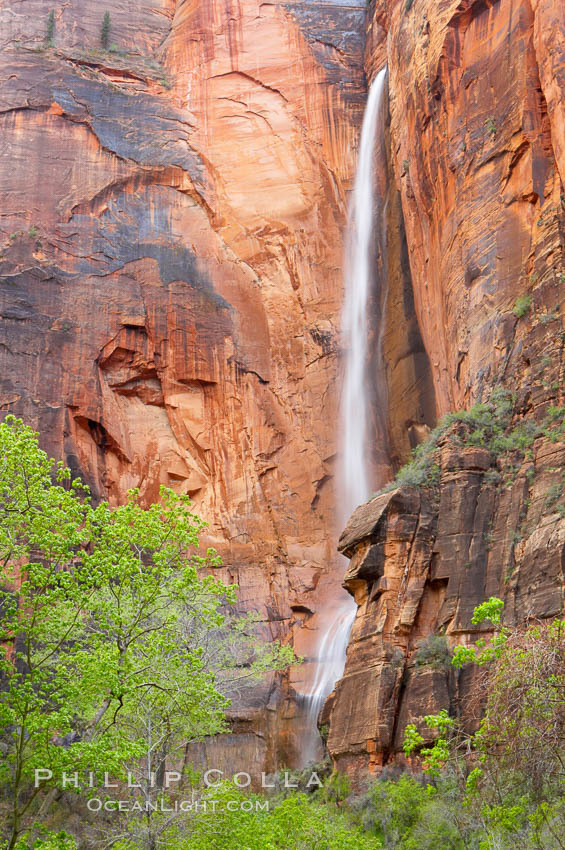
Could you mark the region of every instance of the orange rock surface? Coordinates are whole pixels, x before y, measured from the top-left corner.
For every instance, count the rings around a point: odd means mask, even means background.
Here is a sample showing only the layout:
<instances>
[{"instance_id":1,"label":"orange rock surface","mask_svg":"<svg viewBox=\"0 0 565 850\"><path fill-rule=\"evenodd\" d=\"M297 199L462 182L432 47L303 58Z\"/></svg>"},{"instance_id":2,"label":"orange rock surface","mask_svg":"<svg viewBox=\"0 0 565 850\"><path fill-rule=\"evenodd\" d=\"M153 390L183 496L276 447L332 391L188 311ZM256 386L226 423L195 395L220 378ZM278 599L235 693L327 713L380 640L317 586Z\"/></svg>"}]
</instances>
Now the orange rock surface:
<instances>
[{"instance_id":1,"label":"orange rock surface","mask_svg":"<svg viewBox=\"0 0 565 850\"><path fill-rule=\"evenodd\" d=\"M527 454L495 455L446 437L439 447L437 487L399 487L356 511L341 543L351 562L345 583L359 604L344 677L326 706L330 751L337 764L353 774L398 759L404 725L448 705L465 716L471 682L447 669L418 663L418 652L431 633L445 633L448 645L473 640L472 608L490 594L504 596L510 621L553 616L563 607L565 538L562 494L563 442L540 430L551 406L563 405L563 294L565 287L565 9L559 0L373 0L298 0L116 0L112 8L111 50L100 50L101 5L93 0L71 0L56 10L54 47L45 48L48 0L6 0L0 7L0 406L37 426L46 449L88 480L96 497L118 503L132 486L150 503L163 483L191 496L226 564L224 575L238 582L242 607L259 610L263 635L292 641L300 653L311 656L320 614L336 592L344 566L337 556L335 469L344 227L365 98L365 81L388 62L388 117L382 130L377 171L382 229L378 287L370 305L375 454L367 463L383 470L400 465L442 414L487 398L499 384L515 391L514 423L535 423L539 431ZM195 758L225 770L293 764L300 751L300 694L313 669L308 662L283 681L269 681L233 712L233 735L201 748Z\"/></svg>"},{"instance_id":2,"label":"orange rock surface","mask_svg":"<svg viewBox=\"0 0 565 850\"><path fill-rule=\"evenodd\" d=\"M334 465L343 230L364 101L363 50L364 4L206 0L118 1L111 6L111 50L100 50L101 9L97 0L74 0L55 10L54 48L43 46L51 3L46 0L7 0L0 7L0 198L0 405L38 428L44 447L91 483L94 495L118 503L130 487L139 487L146 503L157 500L161 484L192 496L196 511L210 523L206 541L223 555L226 575L240 585L242 606L260 611L266 636L290 639L307 655L315 633L319 579L336 568ZM243 767L293 761L298 728L275 683L269 683L240 714L235 748ZM293 673L291 685L300 689L307 665Z\"/></svg>"}]
</instances>

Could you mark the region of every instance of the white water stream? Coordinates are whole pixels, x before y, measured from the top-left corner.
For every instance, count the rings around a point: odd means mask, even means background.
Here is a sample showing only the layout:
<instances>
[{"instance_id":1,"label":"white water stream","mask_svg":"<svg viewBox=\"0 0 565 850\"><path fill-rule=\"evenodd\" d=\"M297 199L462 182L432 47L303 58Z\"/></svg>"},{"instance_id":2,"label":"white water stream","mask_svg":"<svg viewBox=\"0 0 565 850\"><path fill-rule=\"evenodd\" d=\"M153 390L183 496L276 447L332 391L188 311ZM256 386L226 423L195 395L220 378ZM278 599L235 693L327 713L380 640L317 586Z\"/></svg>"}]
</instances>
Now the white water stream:
<instances>
[{"instance_id":1,"label":"white water stream","mask_svg":"<svg viewBox=\"0 0 565 850\"><path fill-rule=\"evenodd\" d=\"M382 104L386 78L386 67L376 77L370 89L363 122L357 170L349 217L345 269L345 298L342 321L344 347L346 352L340 428L341 464L339 481L341 497L339 520L343 528L355 507L367 501L370 495L368 434L369 430L370 402L367 371L368 349L368 305L373 277L375 214L375 194L374 161L377 135L382 129ZM312 760L318 751L317 721L320 710L344 671L347 646L357 608L350 596L344 593L331 611L327 611L320 625L316 672L309 692L306 696L309 738L303 758L305 764Z\"/></svg>"},{"instance_id":2,"label":"white water stream","mask_svg":"<svg viewBox=\"0 0 565 850\"><path fill-rule=\"evenodd\" d=\"M369 466L368 459L371 453L368 444L370 409L370 397L367 372L369 319L368 314L368 303L372 288L375 239L375 195L374 162L377 134L382 128L382 101L385 88L386 72L386 67L376 77L370 89L362 129L359 158L350 215L345 274L345 299L342 324L346 355L343 392L341 408L341 469L342 505L344 526L355 507L367 501L370 495Z\"/></svg>"}]
</instances>

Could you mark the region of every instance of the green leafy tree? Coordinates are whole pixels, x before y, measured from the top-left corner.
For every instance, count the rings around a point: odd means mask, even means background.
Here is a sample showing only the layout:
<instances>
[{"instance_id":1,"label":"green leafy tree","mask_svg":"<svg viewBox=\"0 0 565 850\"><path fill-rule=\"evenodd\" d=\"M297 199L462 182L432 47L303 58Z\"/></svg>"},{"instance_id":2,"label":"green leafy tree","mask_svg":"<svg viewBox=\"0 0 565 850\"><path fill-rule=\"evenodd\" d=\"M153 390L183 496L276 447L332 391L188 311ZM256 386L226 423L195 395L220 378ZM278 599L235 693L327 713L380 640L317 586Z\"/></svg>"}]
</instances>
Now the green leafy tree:
<instances>
[{"instance_id":1,"label":"green leafy tree","mask_svg":"<svg viewBox=\"0 0 565 850\"><path fill-rule=\"evenodd\" d=\"M417 752L422 759L424 772L438 778L447 768L465 779L462 796L462 804L475 811L485 837L479 848L528 846L544 849L565 848L565 798L563 791L565 780L565 621L536 622L523 629L505 627L502 622L504 603L494 596L475 609L472 622L476 625L490 621L493 629L491 639L481 638L471 647L456 646L452 663L459 668L470 662L485 670L479 686L486 696L485 710L478 731L473 735L468 735L455 718L450 718L445 711L423 718L427 726L438 731L433 747L423 748L424 740L413 723L406 728L404 750L407 756Z\"/></svg>"},{"instance_id":2,"label":"green leafy tree","mask_svg":"<svg viewBox=\"0 0 565 850\"><path fill-rule=\"evenodd\" d=\"M163 790L162 778L168 759L189 742L224 730L224 711L229 701L227 687L220 687L218 675L230 680L226 658L231 655L231 681L263 674L266 669L280 669L294 659L291 651L274 644L249 656L250 645L238 637L249 625L234 628L223 611L236 600L236 589L200 572L220 564L215 550L199 553L199 536L205 524L191 511L189 499L163 488L161 504L143 509L134 490L126 505L113 510L105 503L92 508L87 488L39 449L36 434L11 415L0 426L0 562L3 568L0 595L0 734L5 756L0 767L0 781L11 803L6 826L6 848L12 850L40 808L44 814L52 799L49 791L65 785L64 776L93 772L99 781L105 773L124 781L129 770L146 779L139 793L147 795L152 772L158 775L155 794ZM206 647L206 639L224 634L221 656L212 658ZM149 822L147 846L156 846ZM70 791L81 791L71 779Z\"/></svg>"}]
</instances>

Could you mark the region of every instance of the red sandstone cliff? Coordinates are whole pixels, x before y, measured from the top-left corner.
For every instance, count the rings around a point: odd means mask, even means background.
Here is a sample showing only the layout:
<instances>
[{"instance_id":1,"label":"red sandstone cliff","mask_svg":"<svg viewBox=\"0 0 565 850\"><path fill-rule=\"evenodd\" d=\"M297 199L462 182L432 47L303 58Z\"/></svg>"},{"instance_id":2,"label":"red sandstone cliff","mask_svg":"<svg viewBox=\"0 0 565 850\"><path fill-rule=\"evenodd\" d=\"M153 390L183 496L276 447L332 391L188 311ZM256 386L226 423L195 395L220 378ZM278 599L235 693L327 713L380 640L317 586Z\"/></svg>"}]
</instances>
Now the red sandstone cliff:
<instances>
[{"instance_id":1,"label":"red sandstone cliff","mask_svg":"<svg viewBox=\"0 0 565 850\"><path fill-rule=\"evenodd\" d=\"M139 487L147 503L156 500L161 483L192 496L197 510L210 524L208 540L220 550L229 577L240 585L241 605L259 610L266 634L288 640L292 634L299 651L308 653L316 622L317 584L336 565L333 486L343 231L365 89L362 65L365 12L361 3L261 2L257 0L119 0L111 5L111 50L99 50L103 9L97 0L73 0L59 6L47 0L4 0L0 5L0 253L0 405L38 428L44 447L91 483L94 495L118 503L130 487ZM285 709L273 682L245 710L231 752L224 738L221 757L269 768L276 764L275 737L284 762L293 760L292 703ZM44 48L49 10L55 8L54 48ZM296 672L296 688L309 667Z\"/></svg>"},{"instance_id":2,"label":"red sandstone cliff","mask_svg":"<svg viewBox=\"0 0 565 850\"><path fill-rule=\"evenodd\" d=\"M47 449L89 480L97 497L120 501L128 487L139 486L148 502L155 499L161 482L192 495L232 578L240 583L242 604L260 609L266 634L293 639L300 653L311 648L323 577L336 571L334 462L343 232L363 103L364 1L118 0L112 6L112 51L98 50L102 12L96 0L73 0L56 8L55 48L43 49L50 1L4 0L0 4L0 404L38 427ZM352 563L345 579L359 604L345 676L327 707L330 751L338 764L353 773L396 757L405 724L444 706L465 714L470 686L468 671L456 677L444 664L420 664L422 641L442 631L450 644L472 639L471 609L491 593L504 596L509 617L552 616L563 608L565 536L562 435L545 426L550 406L563 405L562 297L565 285L565 13L559 0L375 0L369 4L365 60L368 77L389 63L389 113L378 181L386 198L386 298L375 298L372 334L382 345L388 404L377 429L396 467L442 414L488 397L494 386L505 385L517 395L509 428L532 421L538 429L526 451L491 452L455 429L442 435L435 455L439 478L432 486L406 487L384 494L356 513L341 542ZM291 692L309 672L307 664L282 688L271 682L237 718L234 733L201 755L220 767L293 761L299 724ZM532 299L521 318L512 311L518 296Z\"/></svg>"}]
</instances>

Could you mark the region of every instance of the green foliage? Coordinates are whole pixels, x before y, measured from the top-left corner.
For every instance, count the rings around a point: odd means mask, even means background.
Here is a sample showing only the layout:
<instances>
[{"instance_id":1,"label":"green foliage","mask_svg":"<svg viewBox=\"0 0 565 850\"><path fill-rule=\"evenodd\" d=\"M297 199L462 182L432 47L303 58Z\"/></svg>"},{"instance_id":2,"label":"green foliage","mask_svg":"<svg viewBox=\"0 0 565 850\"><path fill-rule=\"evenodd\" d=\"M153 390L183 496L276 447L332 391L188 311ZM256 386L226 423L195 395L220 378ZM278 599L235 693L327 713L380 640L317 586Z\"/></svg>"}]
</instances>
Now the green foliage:
<instances>
[{"instance_id":1,"label":"green foliage","mask_svg":"<svg viewBox=\"0 0 565 850\"><path fill-rule=\"evenodd\" d=\"M200 573L219 564L216 552L199 553L199 536L205 524L191 512L189 500L164 489L161 504L143 509L134 490L126 505L112 511L106 503L92 508L87 488L38 449L37 436L12 416L0 425L0 556L4 572L0 595L0 639L6 651L0 659L0 786L13 803L3 850L77 850L74 838L33 825L41 804L49 809L49 789L57 789L60 772L106 771L119 780L130 769L140 786L130 797L152 802L168 798L160 778L153 788L149 777L185 750L187 743L224 729L224 711L231 697L270 670L281 669L294 660L293 652L276 644L258 648L255 636L257 616L237 617L231 609L237 590ZM492 627L490 635L452 653L455 667L471 662L479 666L487 706L479 730L471 737L445 709L405 728L404 755L419 755L427 778L380 779L356 800L346 777L320 766L324 788L300 786L269 799L244 793L229 785L194 794L199 803L216 803L176 819L162 814L117 816L116 838L106 833L98 843L119 850L165 847L169 850L335 850L395 848L399 850L514 850L517 846L551 850L564 847L565 817L563 782L565 711L565 622L535 623L521 630L503 626L503 601L493 596L475 609L472 625ZM489 445L511 434L513 398L501 392L484 404L450 417L448 425L463 442L480 429ZM445 669L450 659L447 638L434 634L416 650L415 665ZM543 426L550 433L563 428L564 409L550 408ZM34 790L33 768L49 765L56 777ZM422 447L415 459L427 458L427 476L435 466L433 451Z\"/></svg>"},{"instance_id":2,"label":"green foliage","mask_svg":"<svg viewBox=\"0 0 565 850\"><path fill-rule=\"evenodd\" d=\"M548 509L553 506L561 496L563 491L563 482L553 482L547 492L545 498L545 504Z\"/></svg>"},{"instance_id":3,"label":"green foliage","mask_svg":"<svg viewBox=\"0 0 565 850\"><path fill-rule=\"evenodd\" d=\"M442 423L444 427L458 423L465 425L471 431L467 442L472 445L483 445L486 438L492 435L497 435L503 432L510 424L515 401L513 394L502 387L497 387L492 393L487 402L474 404L469 410L464 410L449 414L445 418Z\"/></svg>"},{"instance_id":4,"label":"green foliage","mask_svg":"<svg viewBox=\"0 0 565 850\"><path fill-rule=\"evenodd\" d=\"M275 789L271 792L278 800L295 793L316 794L320 788L319 782L311 780L314 771L317 778L325 785L333 774L333 767L329 758L320 762L308 765L301 769L292 770L285 768L278 771L271 777L269 787Z\"/></svg>"},{"instance_id":5,"label":"green foliage","mask_svg":"<svg viewBox=\"0 0 565 850\"><path fill-rule=\"evenodd\" d=\"M514 546L519 543L522 538L522 533L519 529L515 528L511 528L508 534L510 541Z\"/></svg>"},{"instance_id":6,"label":"green foliage","mask_svg":"<svg viewBox=\"0 0 565 850\"><path fill-rule=\"evenodd\" d=\"M565 406L560 407L549 405L547 416L542 428L542 433L546 436L553 442L559 442L565 435Z\"/></svg>"},{"instance_id":7,"label":"green foliage","mask_svg":"<svg viewBox=\"0 0 565 850\"><path fill-rule=\"evenodd\" d=\"M9 649L0 656L0 735L5 757L0 765L0 783L13 801L8 850L12 849L46 789L58 786L63 773L107 773L119 779L130 769L140 786L139 795L152 802L164 789L151 781L151 771L161 775L169 755L185 749L187 742L222 731L230 692L269 670L284 668L295 658L290 650L273 643L261 651L250 638L255 618L237 619L222 609L236 601L236 590L198 571L219 564L214 550L199 554L199 536L205 524L190 509L190 499L163 488L161 504L145 509L139 504L137 491L131 491L127 504L113 510L105 503L91 507L88 489L39 449L36 434L11 415L0 426L0 557L3 573L0 595L0 642ZM35 769L51 769L54 778L34 788Z\"/></svg>"},{"instance_id":8,"label":"green foliage","mask_svg":"<svg viewBox=\"0 0 565 850\"><path fill-rule=\"evenodd\" d=\"M110 36L112 29L111 19L110 12L106 11L102 22L100 39L101 45L103 49L107 50L109 46L110 42Z\"/></svg>"},{"instance_id":9,"label":"green foliage","mask_svg":"<svg viewBox=\"0 0 565 850\"><path fill-rule=\"evenodd\" d=\"M456 772L448 771L430 781L418 779L404 775L395 780L377 780L359 800L353 802L354 808L359 811L366 831L379 837L387 850L489 850L514 850L518 848L542 850L556 850L563 847L560 830L565 822L564 817L565 802L563 798L537 804L527 795L517 793L511 782L499 784L495 798L488 802L476 792L483 779L483 771L477 767L469 773L467 783L462 785Z\"/></svg>"},{"instance_id":10,"label":"green foliage","mask_svg":"<svg viewBox=\"0 0 565 850\"><path fill-rule=\"evenodd\" d=\"M424 460L418 460L401 468L396 477L395 486L413 486L418 487L425 484L428 480L428 467Z\"/></svg>"},{"instance_id":11,"label":"green foliage","mask_svg":"<svg viewBox=\"0 0 565 850\"><path fill-rule=\"evenodd\" d=\"M350 813L332 804L319 803L302 794L294 794L281 801L269 801L257 796L247 796L227 785L209 794L217 803L214 811L203 812L175 837L171 836L166 845L169 850L254 850L367 850L381 850L382 844L379 839L364 832L362 828L356 825Z\"/></svg>"},{"instance_id":12,"label":"green foliage","mask_svg":"<svg viewBox=\"0 0 565 850\"><path fill-rule=\"evenodd\" d=\"M351 795L351 784L347 776L337 771L333 771L320 792L320 798L327 802L333 802L337 804L344 802Z\"/></svg>"},{"instance_id":13,"label":"green foliage","mask_svg":"<svg viewBox=\"0 0 565 850\"><path fill-rule=\"evenodd\" d=\"M55 833L40 827L34 829L35 837L28 835L23 835L16 845L15 850L48 850L77 850L77 844L75 838L63 831Z\"/></svg>"},{"instance_id":14,"label":"green foliage","mask_svg":"<svg viewBox=\"0 0 565 850\"><path fill-rule=\"evenodd\" d=\"M366 830L378 836L387 850L462 850L464 846L457 822L456 805L452 788L444 782L440 793L435 786L404 775L395 781L376 781L357 804Z\"/></svg>"},{"instance_id":15,"label":"green foliage","mask_svg":"<svg viewBox=\"0 0 565 850\"><path fill-rule=\"evenodd\" d=\"M497 126L494 118L490 117L485 121L485 125L487 134L493 137L497 135Z\"/></svg>"},{"instance_id":16,"label":"green foliage","mask_svg":"<svg viewBox=\"0 0 565 850\"><path fill-rule=\"evenodd\" d=\"M450 754L450 747L448 736L455 727L455 720L449 716L446 710L442 709L438 715L429 715L423 718L428 728L438 730L438 736L433 746L429 748L425 748L421 749L420 754L423 760L424 771L431 776L438 777L449 760Z\"/></svg>"},{"instance_id":17,"label":"green foliage","mask_svg":"<svg viewBox=\"0 0 565 850\"><path fill-rule=\"evenodd\" d=\"M536 439L544 435L554 443L565 438L565 407L550 406L543 422L539 423L532 419L524 419L513 425L513 412L516 398L507 390L501 387L494 390L487 402L474 404L470 409L447 414L436 428L432 430L427 441L414 450L411 461L399 470L395 479L379 492L389 491L401 486L436 486L441 478L437 451L441 443L448 441L457 446L484 446L497 459L516 453L527 457ZM485 483L492 484L502 479L501 473L496 469L490 469L485 475ZM505 470L506 478L516 474L518 468L507 464ZM535 474L535 470L528 470L529 481Z\"/></svg>"},{"instance_id":18,"label":"green foliage","mask_svg":"<svg viewBox=\"0 0 565 850\"><path fill-rule=\"evenodd\" d=\"M477 732L470 736L445 712L423 718L426 725L438 731L433 747L424 748L424 740L413 723L406 728L404 746L405 755L419 753L425 772L438 782L450 766L464 783L459 782L459 801L466 818L463 828L464 845L486 850L495 847L507 850L517 846L553 850L564 845L560 838L565 832L565 797L563 793L563 768L565 753L565 622L558 620L530 625L525 629L510 630L502 626L503 602L493 596L474 610L473 624L492 623L495 631L490 641L480 640L473 647L458 647L454 654L453 665L473 662L487 669L482 684L487 696L483 719Z\"/></svg>"},{"instance_id":19,"label":"green foliage","mask_svg":"<svg viewBox=\"0 0 565 850\"><path fill-rule=\"evenodd\" d=\"M416 666L428 666L433 668L442 670L449 669L451 662L451 652L447 638L443 635L429 635L422 643L415 654L414 659Z\"/></svg>"},{"instance_id":20,"label":"green foliage","mask_svg":"<svg viewBox=\"0 0 565 850\"><path fill-rule=\"evenodd\" d=\"M519 296L516 300L512 311L517 318L522 318L528 313L531 308L532 304L532 298L529 294L524 296Z\"/></svg>"},{"instance_id":21,"label":"green foliage","mask_svg":"<svg viewBox=\"0 0 565 850\"><path fill-rule=\"evenodd\" d=\"M539 428L536 422L527 420L519 423L506 434L499 433L495 433L490 443L489 447L494 454L497 455L515 451L519 451L523 454L531 447L534 441L539 434Z\"/></svg>"},{"instance_id":22,"label":"green foliage","mask_svg":"<svg viewBox=\"0 0 565 850\"><path fill-rule=\"evenodd\" d=\"M478 625L489 620L495 627L499 627L501 623L502 612L504 607L503 601L496 597L491 597L486 602L482 603L474 609L472 620L473 625Z\"/></svg>"},{"instance_id":23,"label":"green foliage","mask_svg":"<svg viewBox=\"0 0 565 850\"><path fill-rule=\"evenodd\" d=\"M450 756L450 749L447 736L455 726L455 720L449 716L446 710L442 709L438 715L428 715L423 718L425 725L430 729L438 731L438 737L432 747L423 749L424 739L418 732L415 724L408 724L405 730L403 744L403 749L406 757L417 753L422 758L425 772L432 776L439 776Z\"/></svg>"},{"instance_id":24,"label":"green foliage","mask_svg":"<svg viewBox=\"0 0 565 850\"><path fill-rule=\"evenodd\" d=\"M515 775L522 771L524 775L522 783L527 791L538 792L554 779L560 785L563 779L563 758L565 747L565 622L560 620L530 625L524 633L506 631L500 644L489 677L489 695L484 718L476 738L476 745L487 755L495 754L499 767L503 766Z\"/></svg>"},{"instance_id":25,"label":"green foliage","mask_svg":"<svg viewBox=\"0 0 565 850\"><path fill-rule=\"evenodd\" d=\"M55 22L55 15L54 10L51 10L48 16L45 41L45 45L48 47L54 47Z\"/></svg>"},{"instance_id":26,"label":"green foliage","mask_svg":"<svg viewBox=\"0 0 565 850\"><path fill-rule=\"evenodd\" d=\"M495 627L494 635L488 643L484 638L480 638L475 645L469 647L463 646L456 646L453 653L452 664L458 669L469 663L475 663L480 666L487 664L500 656L504 649L507 638L508 632L502 625L502 614L504 606L503 601L496 597L492 597L475 608L472 620L473 625L479 625L488 621Z\"/></svg>"},{"instance_id":27,"label":"green foliage","mask_svg":"<svg viewBox=\"0 0 565 850\"><path fill-rule=\"evenodd\" d=\"M467 445L485 445L496 455L529 445L534 440L530 426L521 425L506 435L511 423L514 400L513 395L503 388L496 388L487 403L478 403L468 410L451 413L444 417L438 426L432 430L426 442L419 445L413 452L412 460L400 469L394 481L385 487L383 492L401 486L435 486L439 481L441 471L437 461L436 451L440 441L449 438L456 444Z\"/></svg>"},{"instance_id":28,"label":"green foliage","mask_svg":"<svg viewBox=\"0 0 565 850\"><path fill-rule=\"evenodd\" d=\"M495 469L488 469L484 476L484 480L486 484L496 485L501 481L502 477L501 473Z\"/></svg>"},{"instance_id":29,"label":"green foliage","mask_svg":"<svg viewBox=\"0 0 565 850\"><path fill-rule=\"evenodd\" d=\"M423 737L418 732L415 724L408 724L405 729L403 743L403 751L407 757L413 755L415 752L419 751L425 742Z\"/></svg>"},{"instance_id":30,"label":"green foliage","mask_svg":"<svg viewBox=\"0 0 565 850\"><path fill-rule=\"evenodd\" d=\"M387 485L382 492L388 491L401 486L432 486L439 481L440 469L439 465L434 462L436 450L439 438L443 435L445 428L441 424L432 430L427 440L414 449L411 461L400 469L394 481Z\"/></svg>"}]
</instances>

